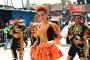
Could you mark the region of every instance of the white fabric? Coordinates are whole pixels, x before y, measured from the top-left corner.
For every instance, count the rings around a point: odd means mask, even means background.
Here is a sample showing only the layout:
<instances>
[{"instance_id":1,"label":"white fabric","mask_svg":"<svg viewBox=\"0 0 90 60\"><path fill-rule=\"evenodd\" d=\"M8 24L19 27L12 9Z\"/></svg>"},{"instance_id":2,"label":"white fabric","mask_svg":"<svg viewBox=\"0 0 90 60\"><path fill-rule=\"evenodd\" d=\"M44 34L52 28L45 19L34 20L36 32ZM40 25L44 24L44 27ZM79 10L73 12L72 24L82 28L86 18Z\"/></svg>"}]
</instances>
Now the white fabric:
<instances>
[{"instance_id":1,"label":"white fabric","mask_svg":"<svg viewBox=\"0 0 90 60\"><path fill-rule=\"evenodd\" d=\"M60 43L62 44L66 44L66 38L61 38Z\"/></svg>"},{"instance_id":2,"label":"white fabric","mask_svg":"<svg viewBox=\"0 0 90 60\"><path fill-rule=\"evenodd\" d=\"M73 22L69 21L68 26L68 28L72 27L75 23L76 22Z\"/></svg>"},{"instance_id":3,"label":"white fabric","mask_svg":"<svg viewBox=\"0 0 90 60\"><path fill-rule=\"evenodd\" d=\"M62 36L60 37L66 38L68 34L68 25L66 25L62 30L60 34Z\"/></svg>"}]
</instances>

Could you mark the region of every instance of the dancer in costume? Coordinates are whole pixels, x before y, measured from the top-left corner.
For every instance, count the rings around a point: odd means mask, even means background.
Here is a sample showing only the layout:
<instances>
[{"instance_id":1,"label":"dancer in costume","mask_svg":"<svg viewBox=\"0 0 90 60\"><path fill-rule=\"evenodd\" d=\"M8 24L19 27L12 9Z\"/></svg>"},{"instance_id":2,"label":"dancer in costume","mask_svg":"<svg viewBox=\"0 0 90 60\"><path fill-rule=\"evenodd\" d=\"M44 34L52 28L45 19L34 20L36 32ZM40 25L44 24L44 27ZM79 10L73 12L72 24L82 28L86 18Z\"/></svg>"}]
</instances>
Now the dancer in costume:
<instances>
[{"instance_id":1,"label":"dancer in costume","mask_svg":"<svg viewBox=\"0 0 90 60\"><path fill-rule=\"evenodd\" d=\"M69 41L70 39L71 46L68 53L68 59L66 60L73 60L76 54L76 52L79 56L80 60L86 60L85 52L86 46L86 42L84 36L84 32L87 28L88 27L83 24L84 21L81 20L83 20L81 15L76 15L75 18L75 23L71 28L70 26L69 33L68 37L69 35Z\"/></svg>"},{"instance_id":2,"label":"dancer in costume","mask_svg":"<svg viewBox=\"0 0 90 60\"><path fill-rule=\"evenodd\" d=\"M24 39L23 34L24 30L26 26L24 21L21 19L17 18L16 17L15 22L13 29L13 39L11 49L14 60L18 60L18 58L17 53L18 55L17 50L19 53L19 60L22 60L23 58L23 54L24 46L23 48L24 44L23 37Z\"/></svg>"},{"instance_id":3,"label":"dancer in costume","mask_svg":"<svg viewBox=\"0 0 90 60\"><path fill-rule=\"evenodd\" d=\"M31 56L33 60L54 60L58 59L63 56L63 55L59 48L58 47L59 43L60 45L60 35L59 26L55 24L50 22L49 20L48 22L48 17L47 19L49 11L47 7L43 6L40 6L36 8L36 12L39 20L41 21L39 25L37 26L36 35L37 35L36 38L37 38L34 44L32 45L31 50Z\"/></svg>"}]
</instances>

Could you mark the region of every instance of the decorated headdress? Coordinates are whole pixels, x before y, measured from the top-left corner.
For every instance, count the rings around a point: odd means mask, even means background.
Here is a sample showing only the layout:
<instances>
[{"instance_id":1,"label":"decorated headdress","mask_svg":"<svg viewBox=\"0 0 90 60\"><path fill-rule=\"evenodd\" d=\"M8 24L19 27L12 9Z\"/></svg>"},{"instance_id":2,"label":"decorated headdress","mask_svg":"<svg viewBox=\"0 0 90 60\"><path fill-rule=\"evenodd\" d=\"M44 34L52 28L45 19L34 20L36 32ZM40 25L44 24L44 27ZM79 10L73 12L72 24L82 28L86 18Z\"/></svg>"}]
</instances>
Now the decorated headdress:
<instances>
[{"instance_id":1,"label":"decorated headdress","mask_svg":"<svg viewBox=\"0 0 90 60\"><path fill-rule=\"evenodd\" d=\"M36 6L35 12L36 10L36 13L42 10L43 10L47 13L49 13L49 10L46 6L42 5L37 7Z\"/></svg>"}]
</instances>

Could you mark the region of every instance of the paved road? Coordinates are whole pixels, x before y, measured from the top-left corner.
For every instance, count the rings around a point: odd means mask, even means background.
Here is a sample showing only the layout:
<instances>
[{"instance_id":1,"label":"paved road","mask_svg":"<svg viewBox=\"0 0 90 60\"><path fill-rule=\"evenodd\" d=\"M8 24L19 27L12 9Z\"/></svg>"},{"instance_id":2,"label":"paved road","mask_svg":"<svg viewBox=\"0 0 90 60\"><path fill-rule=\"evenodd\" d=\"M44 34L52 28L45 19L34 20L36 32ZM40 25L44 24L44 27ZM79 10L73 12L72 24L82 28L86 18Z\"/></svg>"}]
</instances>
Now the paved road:
<instances>
[{"instance_id":1,"label":"paved road","mask_svg":"<svg viewBox=\"0 0 90 60\"><path fill-rule=\"evenodd\" d=\"M8 48L10 48L9 45L7 50L2 49L4 48L2 47L0 47L0 60L13 60L11 52L12 51ZM65 47L64 45L64 47L62 46L58 47L60 48L64 55L62 58L58 59L59 60L66 60L67 54L68 54L69 46ZM31 60L30 57L30 47L28 46L30 46L29 44L26 48L25 46L24 55L24 59L22 60ZM74 60L79 60L77 55L76 55ZM30 44L30 42L28 43Z\"/></svg>"}]
</instances>

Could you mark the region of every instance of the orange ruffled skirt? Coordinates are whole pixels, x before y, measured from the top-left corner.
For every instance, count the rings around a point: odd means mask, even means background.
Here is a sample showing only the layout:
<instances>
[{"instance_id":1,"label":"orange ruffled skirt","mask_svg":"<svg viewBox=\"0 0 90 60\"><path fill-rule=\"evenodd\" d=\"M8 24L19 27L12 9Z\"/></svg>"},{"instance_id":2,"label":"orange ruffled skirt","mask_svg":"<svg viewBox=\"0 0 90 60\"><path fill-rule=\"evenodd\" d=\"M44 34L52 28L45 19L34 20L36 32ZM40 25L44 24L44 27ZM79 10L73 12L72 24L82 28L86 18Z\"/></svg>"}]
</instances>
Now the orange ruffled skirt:
<instances>
[{"instance_id":1,"label":"orange ruffled skirt","mask_svg":"<svg viewBox=\"0 0 90 60\"><path fill-rule=\"evenodd\" d=\"M58 59L63 56L62 52L54 45L56 44L46 43L45 42L41 43L39 46L35 47L32 47L31 50L31 56L33 60L54 60Z\"/></svg>"}]
</instances>

